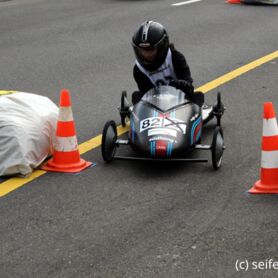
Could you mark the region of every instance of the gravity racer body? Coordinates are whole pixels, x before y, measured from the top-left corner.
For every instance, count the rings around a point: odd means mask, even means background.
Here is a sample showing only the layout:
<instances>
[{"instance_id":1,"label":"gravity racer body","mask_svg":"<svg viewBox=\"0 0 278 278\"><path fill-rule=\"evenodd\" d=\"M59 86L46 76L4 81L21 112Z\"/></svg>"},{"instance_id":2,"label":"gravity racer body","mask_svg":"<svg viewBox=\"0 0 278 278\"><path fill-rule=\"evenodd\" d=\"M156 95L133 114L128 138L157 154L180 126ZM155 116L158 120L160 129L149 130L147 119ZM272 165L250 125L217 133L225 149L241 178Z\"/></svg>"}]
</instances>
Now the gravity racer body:
<instances>
[{"instance_id":1,"label":"gravity racer body","mask_svg":"<svg viewBox=\"0 0 278 278\"><path fill-rule=\"evenodd\" d=\"M212 164L214 169L218 169L221 164L223 152L225 148L224 144L223 133L221 126L221 118L224 112L224 106L222 102L220 92L217 96L217 103L213 106L204 105L200 106L186 98L185 93L180 90L170 86L162 86L149 90L136 105L132 106L127 102L126 92L122 92L120 112L121 122L124 127L128 118L130 122L130 125L127 140L118 139L116 125L114 121L109 121L104 125L102 140L102 154L104 161L110 162L114 159L128 160L169 161L196 162L207 162L207 159L190 158L186 158L187 154L193 150L210 150L212 157ZM211 145L200 145L203 126L214 118L218 119L214 131ZM130 145L135 152L137 156L128 157L120 156L116 156L116 149L122 145Z\"/></svg>"}]
</instances>

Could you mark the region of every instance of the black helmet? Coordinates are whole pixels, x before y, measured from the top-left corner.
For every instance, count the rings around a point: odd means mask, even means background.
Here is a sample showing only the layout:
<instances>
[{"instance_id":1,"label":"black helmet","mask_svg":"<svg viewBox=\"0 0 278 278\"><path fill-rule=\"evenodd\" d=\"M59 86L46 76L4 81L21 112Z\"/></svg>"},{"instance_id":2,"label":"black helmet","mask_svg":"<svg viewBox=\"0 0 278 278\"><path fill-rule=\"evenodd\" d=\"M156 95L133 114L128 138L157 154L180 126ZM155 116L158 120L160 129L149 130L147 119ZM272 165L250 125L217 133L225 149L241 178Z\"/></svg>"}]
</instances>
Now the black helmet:
<instances>
[{"instance_id":1,"label":"black helmet","mask_svg":"<svg viewBox=\"0 0 278 278\"><path fill-rule=\"evenodd\" d=\"M152 21L147 21L142 23L136 31L133 36L132 41L133 48L136 56L137 61L146 69L150 71L154 71L160 67L166 58L169 47L169 38L167 33L164 27L160 23ZM141 49L148 50L157 49L157 54L153 61L148 61L142 56Z\"/></svg>"}]
</instances>

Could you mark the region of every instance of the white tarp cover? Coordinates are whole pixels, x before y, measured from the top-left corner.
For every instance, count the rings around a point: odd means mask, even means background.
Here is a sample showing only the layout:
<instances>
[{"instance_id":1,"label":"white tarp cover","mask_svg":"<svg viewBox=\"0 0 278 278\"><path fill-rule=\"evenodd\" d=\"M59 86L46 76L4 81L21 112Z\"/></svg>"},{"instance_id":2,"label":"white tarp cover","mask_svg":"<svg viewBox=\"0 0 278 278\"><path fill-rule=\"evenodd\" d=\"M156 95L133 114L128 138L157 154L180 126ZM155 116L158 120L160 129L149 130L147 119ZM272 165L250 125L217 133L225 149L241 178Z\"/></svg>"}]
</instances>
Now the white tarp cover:
<instances>
[{"instance_id":1,"label":"white tarp cover","mask_svg":"<svg viewBox=\"0 0 278 278\"><path fill-rule=\"evenodd\" d=\"M52 152L52 143L54 139L58 114L58 108L49 98L29 93L17 92L16 93L4 95L0 95L0 176L7 175L13 175L18 174L24 176L29 175L33 169L40 165Z\"/></svg>"}]
</instances>

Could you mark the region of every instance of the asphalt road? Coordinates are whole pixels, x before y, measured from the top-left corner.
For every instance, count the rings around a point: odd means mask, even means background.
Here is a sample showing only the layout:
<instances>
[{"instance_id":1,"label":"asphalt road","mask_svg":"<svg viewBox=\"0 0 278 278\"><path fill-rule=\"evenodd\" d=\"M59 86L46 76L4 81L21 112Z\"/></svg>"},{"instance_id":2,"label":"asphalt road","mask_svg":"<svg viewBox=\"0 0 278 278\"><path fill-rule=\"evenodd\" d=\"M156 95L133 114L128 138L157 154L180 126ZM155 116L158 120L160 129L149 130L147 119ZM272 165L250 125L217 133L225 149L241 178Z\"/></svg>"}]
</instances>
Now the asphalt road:
<instances>
[{"instance_id":1,"label":"asphalt road","mask_svg":"<svg viewBox=\"0 0 278 278\"><path fill-rule=\"evenodd\" d=\"M252 263L261 262L267 267L266 260L272 259L278 262L277 247L277 195L249 195L247 192L259 178L263 101L273 101L278 112L277 89L278 63L276 59L233 80L206 94L207 103L213 103L216 97L216 91L220 90L227 109L223 121L226 148L222 167L215 173L210 164L190 165L159 165L119 162L107 165L103 162L98 148L83 155L85 159L97 162L96 166L76 175L49 173L14 191L0 199L0 277L163 277L277 277L277 270L269 269L262 270L252 269ZM120 100L120 92L125 89L130 93L136 88L132 76L134 58L130 41L133 33L138 24L147 19L156 20L164 24L177 48L184 53L191 68L196 88L230 71L277 50L277 7L240 5L229 5L219 0L206 0L178 7L170 6L176 1L164 0L141 1L113 0L22 0L0 1L0 88L36 93L47 96L58 104L60 88L67 88L72 92L73 109L79 142L83 142L101 133L104 124L109 118L120 122L116 107ZM237 272L235 266L237 260L248 260L250 270ZM207 135L204 140L210 142L212 128L211 124L206 130Z\"/></svg>"}]
</instances>

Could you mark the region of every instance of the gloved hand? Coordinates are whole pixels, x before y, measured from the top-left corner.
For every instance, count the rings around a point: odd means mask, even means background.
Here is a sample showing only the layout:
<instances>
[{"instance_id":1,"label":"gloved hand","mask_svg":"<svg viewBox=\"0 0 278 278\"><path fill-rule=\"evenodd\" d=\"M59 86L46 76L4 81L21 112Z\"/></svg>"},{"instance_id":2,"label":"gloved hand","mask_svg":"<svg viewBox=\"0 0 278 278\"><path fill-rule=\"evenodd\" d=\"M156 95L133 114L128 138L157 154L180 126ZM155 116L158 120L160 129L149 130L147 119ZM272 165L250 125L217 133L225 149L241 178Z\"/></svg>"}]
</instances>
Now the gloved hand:
<instances>
[{"instance_id":1,"label":"gloved hand","mask_svg":"<svg viewBox=\"0 0 278 278\"><path fill-rule=\"evenodd\" d=\"M171 80L169 84L169 85L181 90L186 93L191 94L193 93L194 89L191 83L185 80L176 80L178 81Z\"/></svg>"},{"instance_id":2,"label":"gloved hand","mask_svg":"<svg viewBox=\"0 0 278 278\"><path fill-rule=\"evenodd\" d=\"M170 80L169 85L170 86L176 88L177 86L177 81L173 80Z\"/></svg>"},{"instance_id":3,"label":"gloved hand","mask_svg":"<svg viewBox=\"0 0 278 278\"><path fill-rule=\"evenodd\" d=\"M136 91L135 90L132 94L132 104L134 105L138 103L140 101L144 94L144 92Z\"/></svg>"}]
</instances>

